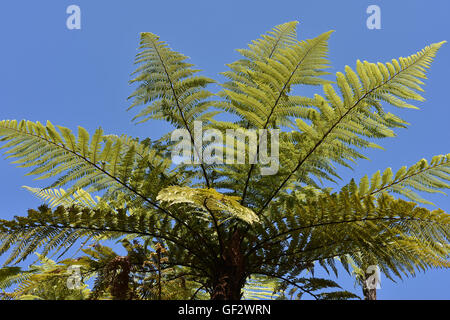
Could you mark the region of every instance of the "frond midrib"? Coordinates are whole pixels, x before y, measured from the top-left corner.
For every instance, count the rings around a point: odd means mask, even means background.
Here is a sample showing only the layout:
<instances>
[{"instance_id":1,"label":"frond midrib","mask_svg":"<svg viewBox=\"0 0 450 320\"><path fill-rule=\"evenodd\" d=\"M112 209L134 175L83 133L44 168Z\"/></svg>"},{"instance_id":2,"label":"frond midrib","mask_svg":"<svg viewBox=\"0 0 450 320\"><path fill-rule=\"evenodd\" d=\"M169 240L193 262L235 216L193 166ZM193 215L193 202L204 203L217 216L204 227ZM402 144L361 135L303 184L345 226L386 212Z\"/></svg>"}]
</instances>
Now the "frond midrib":
<instances>
[{"instance_id":1,"label":"frond midrib","mask_svg":"<svg viewBox=\"0 0 450 320\"><path fill-rule=\"evenodd\" d=\"M269 198L260 210L258 211L257 215L259 215L264 211L267 206L278 193L290 179L292 176L302 165L321 144L325 141L328 136L337 125L353 110L369 95L394 79L395 77L409 69L411 67L420 62L425 55L425 54L411 64L404 68L400 71L396 73L391 77L387 80L382 82L380 85L376 86L362 95L355 103L353 106L352 106L342 115L338 119L323 136L306 155L303 159L301 159L297 165L285 179L275 191Z\"/></svg>"}]
</instances>

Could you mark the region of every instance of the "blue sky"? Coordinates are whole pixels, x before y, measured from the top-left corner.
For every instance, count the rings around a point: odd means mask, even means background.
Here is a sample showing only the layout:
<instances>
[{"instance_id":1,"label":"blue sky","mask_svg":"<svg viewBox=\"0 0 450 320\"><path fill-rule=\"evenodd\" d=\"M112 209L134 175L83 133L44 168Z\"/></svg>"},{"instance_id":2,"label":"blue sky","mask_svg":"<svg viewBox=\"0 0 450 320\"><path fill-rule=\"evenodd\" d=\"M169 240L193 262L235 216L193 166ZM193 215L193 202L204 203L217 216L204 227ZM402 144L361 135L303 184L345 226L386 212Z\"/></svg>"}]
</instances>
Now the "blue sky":
<instances>
[{"instance_id":1,"label":"blue sky","mask_svg":"<svg viewBox=\"0 0 450 320\"><path fill-rule=\"evenodd\" d=\"M218 73L227 69L224 65L240 57L234 49L245 47L249 42L278 24L294 20L300 21L298 32L300 38L310 38L331 29L336 30L330 41L331 72L342 71L347 64L353 67L357 59L382 62L414 53L431 43L450 39L450 2L445 0L425 1L365 1L361 0L269 1L147 1L141 0L119 1L56 0L38 1L2 1L0 8L0 29L2 44L0 55L0 119L25 119L44 122L48 119L53 123L75 129L79 124L92 132L100 125L108 133L157 138L170 127L158 121L136 126L131 123L132 113L125 111L130 104L126 99L133 90L128 83L139 38L139 32L152 32L159 35L175 49L192 58L192 62L204 70L203 74L220 80ZM447 73L450 68L450 48L447 43L439 52L426 81L425 102L417 104L422 110L393 110L412 124L407 130L397 131L398 137L380 143L386 149L367 152L371 160L360 162L353 172L345 169L341 171L344 183L353 176L358 179L365 174L389 167L395 170L401 166L413 164L422 158L430 159L434 155L448 153L450 133L448 126L450 115ZM448 271L434 270L396 284L382 278L382 288L378 293L379 299L449 299L450 275ZM20 186L45 186L47 182L37 181L24 176L26 170L14 168L4 157L0 160L0 197L2 204L1 219L25 214L26 210L40 204ZM369 30L366 26L366 8L373 3L381 7L381 30ZM81 30L68 30L66 26L66 8L73 4L81 7ZM428 197L445 211L450 212L450 198L446 196ZM343 287L360 293L353 285L353 280L343 275L339 280ZM312 93L312 89L303 89L306 95Z\"/></svg>"}]
</instances>

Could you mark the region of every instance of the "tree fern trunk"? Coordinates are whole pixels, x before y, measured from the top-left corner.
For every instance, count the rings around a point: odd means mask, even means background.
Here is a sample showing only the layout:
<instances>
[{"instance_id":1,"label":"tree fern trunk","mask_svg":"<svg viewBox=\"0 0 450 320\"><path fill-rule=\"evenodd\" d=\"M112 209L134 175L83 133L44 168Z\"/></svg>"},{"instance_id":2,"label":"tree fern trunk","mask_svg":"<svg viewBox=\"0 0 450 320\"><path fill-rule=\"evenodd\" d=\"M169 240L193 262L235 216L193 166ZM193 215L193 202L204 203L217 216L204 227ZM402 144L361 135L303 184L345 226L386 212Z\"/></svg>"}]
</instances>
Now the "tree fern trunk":
<instances>
[{"instance_id":1,"label":"tree fern trunk","mask_svg":"<svg viewBox=\"0 0 450 320\"><path fill-rule=\"evenodd\" d=\"M363 288L364 300L377 300L377 296L376 289L369 289L365 287Z\"/></svg>"},{"instance_id":2,"label":"tree fern trunk","mask_svg":"<svg viewBox=\"0 0 450 320\"><path fill-rule=\"evenodd\" d=\"M366 278L364 282L363 283L362 287L364 298L364 300L377 300L377 294L376 283L370 283L370 287L368 284L371 274L366 274Z\"/></svg>"},{"instance_id":3,"label":"tree fern trunk","mask_svg":"<svg viewBox=\"0 0 450 320\"><path fill-rule=\"evenodd\" d=\"M243 282L238 275L233 272L226 272L217 279L212 292L211 296L211 300L240 300L242 296L242 290L243 286L241 283Z\"/></svg>"},{"instance_id":4,"label":"tree fern trunk","mask_svg":"<svg viewBox=\"0 0 450 320\"><path fill-rule=\"evenodd\" d=\"M239 231L235 231L230 242L222 256L222 263L216 267L216 277L213 284L213 291L211 295L211 300L240 300L242 296L242 288L244 287L246 275L245 274L245 260L240 247L240 235Z\"/></svg>"}]
</instances>

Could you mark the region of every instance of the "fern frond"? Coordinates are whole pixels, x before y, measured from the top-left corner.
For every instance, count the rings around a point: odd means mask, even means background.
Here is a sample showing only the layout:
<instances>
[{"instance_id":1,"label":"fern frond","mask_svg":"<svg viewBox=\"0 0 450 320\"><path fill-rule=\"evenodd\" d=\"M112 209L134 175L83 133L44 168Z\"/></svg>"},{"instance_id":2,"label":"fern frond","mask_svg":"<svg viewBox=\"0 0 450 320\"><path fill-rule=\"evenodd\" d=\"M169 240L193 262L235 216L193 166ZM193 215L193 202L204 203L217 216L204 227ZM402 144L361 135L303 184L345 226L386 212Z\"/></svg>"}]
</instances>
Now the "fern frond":
<instances>
[{"instance_id":1,"label":"fern frond","mask_svg":"<svg viewBox=\"0 0 450 320\"><path fill-rule=\"evenodd\" d=\"M153 181L146 180L147 176L164 175L170 165L168 161L159 157L150 148L128 138L109 135L103 135L102 129L97 129L91 140L87 131L80 127L77 139L70 129L58 126L60 133L49 121L45 127L38 122L34 123L29 121L3 120L0 124L0 134L7 143L1 147L9 149L5 153L8 158L15 158L15 163L22 167L28 168L35 167L27 175L37 175L39 180L56 176L59 178L50 186L55 187L72 186L66 191L67 196L72 195L82 188L89 192L101 191L107 189L112 198L118 192L125 192L143 200L157 208L158 206L154 198L161 187L165 183L162 179L163 184L155 185Z\"/></svg>"},{"instance_id":2,"label":"fern frond","mask_svg":"<svg viewBox=\"0 0 450 320\"><path fill-rule=\"evenodd\" d=\"M265 276L253 275L247 281L243 289L243 294L242 299L247 300L272 300L278 298L280 295L276 292L279 284L276 279L271 279Z\"/></svg>"},{"instance_id":3,"label":"fern frond","mask_svg":"<svg viewBox=\"0 0 450 320\"><path fill-rule=\"evenodd\" d=\"M357 74L350 67L346 67L346 74L337 73L337 84L342 95L339 95L329 83L323 86L325 98L319 95L315 95L315 105L321 112L312 112L311 124L304 123L300 118L297 122L298 132L292 133L292 140L295 148L301 151L296 165L291 168L289 173L265 202L259 212L260 214L280 191L290 182L291 178L302 176L310 173L304 171L306 163L326 163L332 161L339 164L351 167L351 163L360 158L366 158L357 149L379 147L367 138L381 138L394 136L393 131L389 128L402 126L403 122L399 120L391 121L393 117L385 112L380 103L384 101L398 107L410 107L398 101L409 100L423 100L422 96L416 92L425 74L437 52L444 42L439 42L426 47L421 51L406 58L395 59L385 64L379 63L357 62Z\"/></svg>"},{"instance_id":4,"label":"fern frond","mask_svg":"<svg viewBox=\"0 0 450 320\"><path fill-rule=\"evenodd\" d=\"M0 220L0 255L5 253L9 250L9 256L3 264L17 263L23 260L38 249L42 250L41 254L46 255L50 252L55 253L68 248L81 239L90 239L101 237L109 239L131 235L136 235L148 239L154 239L165 242L169 248L178 253L172 257L178 261L190 262L198 259L203 260L205 255L204 250L209 248L200 248L192 249L187 245L187 241L198 241L197 237L193 235L186 237L186 229L181 228L180 224L175 224L168 218L163 219L152 214L147 210L137 210L132 214L128 214L125 209L118 208L114 211L101 208L90 209L74 206L67 208L60 206L53 211L44 205L35 210L29 210L27 217L15 217L12 221Z\"/></svg>"},{"instance_id":5,"label":"fern frond","mask_svg":"<svg viewBox=\"0 0 450 320\"><path fill-rule=\"evenodd\" d=\"M207 112L213 103L209 99L213 94L205 89L208 84L215 83L212 79L202 76L195 76L200 71L190 68L194 65L185 62L187 57L170 49L166 43L160 40L158 36L151 33L142 33L140 51L136 57L136 64L140 65L134 73L138 75L130 83L139 83L138 89L129 97L134 100L129 109L142 105L147 105L134 119L144 118L139 122L144 122L151 119L163 119L168 121L178 128L186 129L190 135L191 141L195 146L194 129L194 121L208 122L217 112ZM200 166L208 188L210 184L205 166L201 162ZM202 159L200 151L197 147L194 148L197 158Z\"/></svg>"},{"instance_id":6,"label":"fern frond","mask_svg":"<svg viewBox=\"0 0 450 320\"><path fill-rule=\"evenodd\" d=\"M187 57L170 49L166 42L161 41L156 34L148 33L141 33L140 51L136 57L135 63L140 66L132 73L137 76L129 82L139 84L138 88L129 98L133 98L133 104L128 108L131 109L137 106L149 104L134 119L142 118L141 123L151 119L165 119L179 128L192 129L191 124L195 116L200 119L202 114L209 106L208 98L212 96L210 92L204 89L208 84L215 83L212 79L202 76L194 75L200 71L192 69L193 65L185 61Z\"/></svg>"},{"instance_id":7,"label":"fern frond","mask_svg":"<svg viewBox=\"0 0 450 320\"><path fill-rule=\"evenodd\" d=\"M19 267L2 267L4 268L0 268L0 288L1 290L5 290L17 284L19 284L28 279L35 273L38 271L34 270L29 270L25 271L23 270Z\"/></svg>"},{"instance_id":8,"label":"fern frond","mask_svg":"<svg viewBox=\"0 0 450 320\"><path fill-rule=\"evenodd\" d=\"M402 195L413 201L426 204L433 204L420 196L415 192L440 193L445 194L441 189L450 189L450 184L447 182L450 181L450 154L445 155L438 155L433 157L430 163L424 158L409 168L405 166L401 168L394 174L389 167L382 174L378 171L372 175L370 182L367 175L361 179L359 187L359 192L361 196L368 195L375 195L384 192L390 192Z\"/></svg>"},{"instance_id":9,"label":"fern frond","mask_svg":"<svg viewBox=\"0 0 450 320\"><path fill-rule=\"evenodd\" d=\"M73 196L67 196L65 190L61 188L59 189L46 189L34 188L26 186L22 187L26 189L45 202L52 208L60 206L69 207L77 204L89 208L95 208L97 204L97 201L93 199L91 195L87 192L81 189L73 193Z\"/></svg>"},{"instance_id":10,"label":"fern frond","mask_svg":"<svg viewBox=\"0 0 450 320\"><path fill-rule=\"evenodd\" d=\"M86 297L89 290L84 286L80 289L72 290L67 287L67 279L70 275L67 271L67 266L58 264L54 261L46 257L36 253L36 254L41 265L32 264L27 271L14 267L7 267L0 269L0 287L4 289L3 285L17 285L13 292L9 294L10 299L25 300L61 300L82 299Z\"/></svg>"},{"instance_id":11,"label":"fern frond","mask_svg":"<svg viewBox=\"0 0 450 320\"><path fill-rule=\"evenodd\" d=\"M221 217L226 219L232 217L236 217L250 224L260 221L252 210L243 206L238 202L239 198L222 194L213 189L194 189L187 187L172 186L161 191L157 198L160 202L165 202L170 206L177 204L189 204L193 205L197 208L202 209L206 213L210 211L217 212Z\"/></svg>"},{"instance_id":12,"label":"fern frond","mask_svg":"<svg viewBox=\"0 0 450 320\"><path fill-rule=\"evenodd\" d=\"M342 288L337 283L331 280L327 279L312 277L307 278L303 277L298 277L292 276L288 277L279 275L275 273L271 276L277 279L278 283L276 290L281 292L280 298L284 299L288 298L301 299L305 293L311 296L317 300L336 300L359 299L358 296L350 292L342 290L331 292L320 292L326 289ZM268 274L261 272L261 274L268 276Z\"/></svg>"},{"instance_id":13,"label":"fern frond","mask_svg":"<svg viewBox=\"0 0 450 320\"><path fill-rule=\"evenodd\" d=\"M450 252L448 242L450 238L450 216L441 210L429 210L419 207L415 203L397 199L386 193L382 193L377 197L360 196L358 186L353 182L340 192L334 194L324 193L316 197L300 198L294 193L280 203L275 203L271 207L269 219L279 227L266 230L255 225L255 234L261 234L261 241L249 251L248 256L255 254L269 264L276 262L278 272L293 272L282 267L296 265L299 272L308 266L312 261L318 261L324 268L331 268L336 274L335 257L339 257L342 265L348 265L346 256L350 256L359 266L378 265L387 277L415 274L415 270L425 270L432 267L443 268L449 267L448 257Z\"/></svg>"},{"instance_id":14,"label":"fern frond","mask_svg":"<svg viewBox=\"0 0 450 320\"><path fill-rule=\"evenodd\" d=\"M259 54L248 50L240 50L241 53L250 57L256 56L244 64L241 60L228 66L233 70L223 74L232 80L224 85L224 89L220 95L228 100L217 105L222 108L237 115L249 123L252 128L267 128L287 122L286 118L297 114L300 105L308 105L309 99L301 97L291 97L287 95L293 86L301 84L309 84L316 85L328 82L317 77L328 73L321 71L329 66L326 57L327 51L327 40L332 32L327 32L313 39L300 42L292 41L284 47L277 50L272 56L261 58Z\"/></svg>"},{"instance_id":15,"label":"fern frond","mask_svg":"<svg viewBox=\"0 0 450 320\"><path fill-rule=\"evenodd\" d=\"M249 49L245 49L237 50L247 59L241 60L233 64L241 63L245 65L245 61L256 61L258 60L263 61L268 58L271 58L284 48L294 44L297 42L297 34L296 30L298 21L293 21L278 25L258 39L249 44Z\"/></svg>"}]
</instances>

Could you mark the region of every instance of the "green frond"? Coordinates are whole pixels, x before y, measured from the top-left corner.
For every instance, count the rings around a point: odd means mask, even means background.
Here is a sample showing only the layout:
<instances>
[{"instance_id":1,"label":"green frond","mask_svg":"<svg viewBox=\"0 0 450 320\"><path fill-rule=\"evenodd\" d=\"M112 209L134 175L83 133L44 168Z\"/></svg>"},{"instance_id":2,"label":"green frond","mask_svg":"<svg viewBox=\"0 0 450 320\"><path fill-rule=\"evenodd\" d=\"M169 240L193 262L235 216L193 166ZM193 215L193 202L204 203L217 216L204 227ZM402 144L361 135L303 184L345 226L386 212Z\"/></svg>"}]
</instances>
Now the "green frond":
<instances>
[{"instance_id":1,"label":"green frond","mask_svg":"<svg viewBox=\"0 0 450 320\"><path fill-rule=\"evenodd\" d=\"M247 281L243 289L243 294L242 299L247 300L272 300L277 299L280 295L276 292L279 285L278 281L275 279L271 279L267 277L263 276L256 275L252 275Z\"/></svg>"},{"instance_id":2,"label":"green frond","mask_svg":"<svg viewBox=\"0 0 450 320\"><path fill-rule=\"evenodd\" d=\"M158 36L151 33L141 33L140 51L137 55L135 63L139 66L133 74L137 76L129 83L137 83L138 87L129 98L134 101L129 109L139 106L145 106L135 118L143 122L153 119L160 119L167 120L178 128L192 129L193 120L203 120L202 115L206 116L205 111L212 105L208 100L213 94L204 89L208 84L215 83L212 79L202 76L194 75L200 71L192 69L193 65L186 62L187 57L170 49L166 43L160 40Z\"/></svg>"},{"instance_id":3,"label":"green frond","mask_svg":"<svg viewBox=\"0 0 450 320\"><path fill-rule=\"evenodd\" d=\"M266 54L257 47L252 47L248 50L238 51L245 56L247 60L240 60L230 65L231 71L223 74L232 80L224 85L224 89L220 95L225 98L226 102L217 104L219 107L236 114L255 128L265 128L286 122L289 116L295 116L300 109L298 105L303 105L306 98L300 97L287 96L293 86L301 84L319 85L328 82L318 77L327 73L321 70L328 68L327 51L327 41L332 31L320 35L316 38L299 42L298 40L290 41L270 55Z\"/></svg>"},{"instance_id":4,"label":"green frond","mask_svg":"<svg viewBox=\"0 0 450 320\"><path fill-rule=\"evenodd\" d=\"M369 148L381 148L376 139L396 137L396 128L405 128L410 124L390 111L390 107L417 109L416 102L423 102L426 73L443 42L432 44L415 54L382 63L357 60L355 68L347 67L336 73L335 82L327 80L329 31L312 39L297 41L297 21L277 26L239 51L243 58L228 65L222 90L215 96L206 88L215 81L201 75L185 56L173 50L153 33L142 33L132 83L136 85L130 109L139 109L134 119L139 123L151 120L167 120L177 129L187 129L190 139L174 142L170 131L155 141L105 134L100 127L91 135L82 126L76 131L47 122L0 120L0 141L6 157L38 179L53 179L45 188L23 187L47 204L9 221L0 220L0 255L7 255L4 268L0 270L0 289L18 286L14 292L0 294L3 299L85 298L85 292L69 293L62 284L69 266L79 263L87 274L96 276L92 298L188 298L228 296L229 279L235 280L242 292L232 292L235 298L242 293L245 299L301 298L306 293L317 299L351 299L359 297L342 289L335 281L314 277L315 269L321 267L337 276L339 263L363 285L367 267L377 265L388 279L403 278L431 268L449 268L450 215L440 209L430 210L417 204L430 204L421 193L442 193L450 187L450 154L440 155L394 171L390 168L362 177L358 185L353 179L338 191L322 187L324 182L338 182L338 167L352 168L359 159L367 159L364 151ZM194 159L203 159L199 164L171 164L171 153L175 148L197 142L194 121L200 121L204 129L218 130L223 136L230 129L236 130L233 142L219 143L206 133L201 147L194 143ZM49 253L64 255L78 242L85 256L60 263L46 258ZM324 93L308 97L292 94L299 85L320 85ZM262 141L269 147L271 165L276 165L277 172L267 176L260 169L265 168ZM40 266L34 265L25 270L12 266L39 251ZM99 243L104 240L119 240L128 253L124 257ZM215 161L211 147L217 147L240 163ZM214 119L225 110L236 121ZM265 138L257 137L266 130L277 135Z\"/></svg>"},{"instance_id":5,"label":"green frond","mask_svg":"<svg viewBox=\"0 0 450 320\"><path fill-rule=\"evenodd\" d=\"M394 198L385 192L376 197L360 195L358 186L353 182L338 193L330 194L325 192L315 197L300 198L294 193L281 202L275 202L270 208L270 213L267 217L277 228L262 229L255 225L255 235L260 233L261 241L249 252L269 263L277 261L277 272L293 272L283 266L297 265L301 271L312 262L317 261L326 269L330 268L336 273L334 258L338 257L344 266L349 263L347 257L351 257L358 266L378 265L388 278L405 275L414 275L417 270L425 270L429 268L448 268L450 228L450 216L441 210L429 210L419 207L416 203Z\"/></svg>"},{"instance_id":6,"label":"green frond","mask_svg":"<svg viewBox=\"0 0 450 320\"><path fill-rule=\"evenodd\" d=\"M67 270L67 266L58 264L54 261L42 255L37 254L40 265L34 264L30 266L28 270L22 270L16 267L5 267L0 270L0 288L5 289L13 285L17 285L14 291L8 294L11 299L24 300L77 300L86 298L89 291L84 284L82 288L73 290L67 287L67 280L70 275Z\"/></svg>"},{"instance_id":7,"label":"green frond","mask_svg":"<svg viewBox=\"0 0 450 320\"><path fill-rule=\"evenodd\" d=\"M359 299L358 296L350 292L341 290L328 292L323 290L341 288L337 283L331 280L322 278L312 277L307 278L303 277L287 277L277 276L279 282L277 288L277 290L282 292L280 296L281 299L291 298L292 299L302 299L305 293L317 300L338 300Z\"/></svg>"},{"instance_id":8,"label":"green frond","mask_svg":"<svg viewBox=\"0 0 450 320\"><path fill-rule=\"evenodd\" d=\"M211 211L218 213L220 218L224 219L228 219L231 217L236 217L250 224L260 221L252 210L243 206L238 202L239 197L225 195L218 192L214 189L195 189L188 187L171 186L165 189L160 192L157 198L159 201L164 202L171 206L178 204L189 204L203 210L203 214L206 215Z\"/></svg>"},{"instance_id":9,"label":"green frond","mask_svg":"<svg viewBox=\"0 0 450 320\"><path fill-rule=\"evenodd\" d=\"M33 168L27 175L37 175L39 179L58 177L51 187L62 187L68 184L67 196L72 195L82 188L89 192L101 191L107 189L109 194L113 195L117 192L126 192L150 201L152 195L147 192L152 191L154 197L159 190L150 190L149 184L152 183L152 188L156 187L153 182L144 180L150 175L159 175L164 176L171 162L161 158L149 147L127 137L120 137L109 135L103 135L102 129L97 129L91 140L87 131L80 127L77 139L72 133L70 129L59 126L60 134L49 121L45 127L38 122L34 123L29 121L2 120L0 124L0 134L7 143L1 147L6 150L7 158L14 158L19 167ZM48 196L51 192L46 191Z\"/></svg>"},{"instance_id":10,"label":"green frond","mask_svg":"<svg viewBox=\"0 0 450 320\"><path fill-rule=\"evenodd\" d=\"M285 148L300 150L297 156L298 161L288 168L288 173L260 210L265 210L267 205L283 188L288 186L291 179L300 182L305 175L315 175L319 179L328 178L317 164L330 163L335 163L348 167L352 167L356 160L366 158L359 150L366 148L381 148L373 142L373 138L383 138L396 136L392 129L405 126L406 122L391 113L387 113L382 106L382 102L387 102L399 107L405 107L404 103L397 103L404 100L424 100L416 91L437 52L444 42L439 42L426 47L421 51L406 58L402 58L398 61L394 59L391 63L379 64L357 61L357 72L352 71L350 67L346 67L346 73L337 73L337 85L341 94L338 94L331 84L323 85L324 97L316 95L313 101L313 105L320 112L314 112L308 123L300 119L296 120L296 131L290 133L290 147L288 143Z\"/></svg>"},{"instance_id":11,"label":"green frond","mask_svg":"<svg viewBox=\"0 0 450 320\"><path fill-rule=\"evenodd\" d=\"M5 290L28 279L36 272L35 270L25 271L23 270L19 267L2 267L4 268L0 268L0 289Z\"/></svg>"},{"instance_id":12,"label":"green frond","mask_svg":"<svg viewBox=\"0 0 450 320\"><path fill-rule=\"evenodd\" d=\"M139 106L145 106L134 119L140 119L140 123L153 119L166 120L179 129L187 129L191 142L194 142L194 121L198 121L208 123L218 111L209 111L213 103L210 98L214 95L204 88L215 81L206 77L194 75L200 71L192 69L193 65L186 62L187 57L170 49L166 43L160 40L158 36L151 33L141 33L140 51L137 55L135 63L139 65L135 72L136 76L130 83L137 83L138 87L129 98L134 100L129 109ZM207 187L211 187L205 165L201 162L200 166ZM201 150L195 147L195 156L201 160Z\"/></svg>"},{"instance_id":13,"label":"green frond","mask_svg":"<svg viewBox=\"0 0 450 320\"><path fill-rule=\"evenodd\" d=\"M79 205L83 207L91 208L95 208L97 206L97 202L89 193L82 189L77 190L79 191L74 192L72 196L68 196L64 189L46 189L34 188L26 186L22 186L27 190L46 203L52 208L60 206L69 207L75 205Z\"/></svg>"},{"instance_id":14,"label":"green frond","mask_svg":"<svg viewBox=\"0 0 450 320\"><path fill-rule=\"evenodd\" d=\"M383 174L378 171L372 175L370 183L368 177L364 176L360 181L359 192L361 196L370 195L376 195L382 192L390 192L402 195L413 201L426 204L433 204L423 198L416 192L439 193L445 194L442 189L450 189L450 154L445 155L438 155L433 157L430 163L424 158L409 168L405 166L401 168L394 174L390 168L386 169Z\"/></svg>"},{"instance_id":15,"label":"green frond","mask_svg":"<svg viewBox=\"0 0 450 320\"><path fill-rule=\"evenodd\" d=\"M50 251L55 253L69 247L82 238L91 238L101 235L120 235L133 233L150 236L155 234L152 219L148 215L138 214L128 217L121 209L117 212L105 211L98 209L92 210L75 207L65 208L60 206L53 211L44 205L37 210L28 210L28 217L16 217L12 221L0 220L0 255L10 250L9 258L5 261L5 265L13 262L18 263L37 250L42 249L42 255L47 255ZM147 220L148 225L144 224Z\"/></svg>"}]
</instances>

